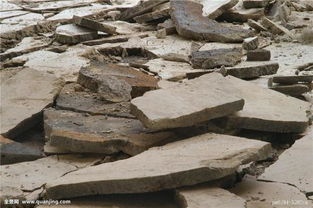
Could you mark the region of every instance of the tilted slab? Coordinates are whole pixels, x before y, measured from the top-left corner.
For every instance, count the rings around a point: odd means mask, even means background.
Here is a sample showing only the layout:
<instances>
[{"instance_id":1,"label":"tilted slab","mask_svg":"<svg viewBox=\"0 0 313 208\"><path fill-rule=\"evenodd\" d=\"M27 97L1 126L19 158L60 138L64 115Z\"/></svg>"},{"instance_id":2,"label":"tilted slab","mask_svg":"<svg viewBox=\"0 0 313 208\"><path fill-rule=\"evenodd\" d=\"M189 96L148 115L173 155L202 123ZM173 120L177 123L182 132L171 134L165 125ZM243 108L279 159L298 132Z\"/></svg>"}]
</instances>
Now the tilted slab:
<instances>
[{"instance_id":1,"label":"tilted slab","mask_svg":"<svg viewBox=\"0 0 313 208\"><path fill-rule=\"evenodd\" d=\"M270 154L271 148L269 143L260 141L225 135L212 134L210 133L171 143L161 147L152 148L136 156L127 159L86 168L66 175L46 185L47 198L57 199L99 194L129 193L151 192L166 189L175 188L187 185L191 185L224 177L235 172L239 165L266 158Z\"/></svg>"},{"instance_id":2,"label":"tilted slab","mask_svg":"<svg viewBox=\"0 0 313 208\"><path fill-rule=\"evenodd\" d=\"M86 153L94 153L113 154L121 151L131 155L136 155L151 147L165 144L174 140L176 137L174 133L169 131L153 132L143 127L139 120L132 119L108 117L100 115L90 116L83 114L67 111L48 109L44 111L44 119L45 135L51 145L69 150L73 152Z\"/></svg>"},{"instance_id":3,"label":"tilted slab","mask_svg":"<svg viewBox=\"0 0 313 208\"><path fill-rule=\"evenodd\" d=\"M208 208L212 207L217 208L245 208L246 200L224 189L217 187L212 187L208 185L197 185L191 187L181 188L176 190L176 194L177 202L180 208Z\"/></svg>"},{"instance_id":4,"label":"tilted slab","mask_svg":"<svg viewBox=\"0 0 313 208\"><path fill-rule=\"evenodd\" d=\"M95 39L99 36L98 35L97 31L92 30L82 27L78 26L74 24L70 24L66 25L62 25L56 28L56 40L64 44L75 44L81 42L90 40Z\"/></svg>"},{"instance_id":5,"label":"tilted slab","mask_svg":"<svg viewBox=\"0 0 313 208\"><path fill-rule=\"evenodd\" d=\"M45 72L40 72L29 68L25 68L9 79L1 83L1 109L0 113L1 121L1 134L5 134L10 137L13 137L30 128L37 124L40 120L40 112L46 107L52 104L56 95L60 90L63 84L64 83L53 75Z\"/></svg>"},{"instance_id":6,"label":"tilted slab","mask_svg":"<svg viewBox=\"0 0 313 208\"><path fill-rule=\"evenodd\" d=\"M313 193L313 180L312 176L313 168L312 160L313 156L313 128L308 134L308 135L296 141L294 145L290 148L286 150L280 155L278 160L271 166L265 169L265 172L258 178L260 179L278 182L284 183L291 184L295 186L302 191L309 193Z\"/></svg>"},{"instance_id":7,"label":"tilted slab","mask_svg":"<svg viewBox=\"0 0 313 208\"><path fill-rule=\"evenodd\" d=\"M215 1L217 0L212 1L202 0L195 0L203 4L203 16L207 16L208 18L215 19L224 13L224 12L233 7L240 1L238 0L221 0Z\"/></svg>"},{"instance_id":8,"label":"tilted slab","mask_svg":"<svg viewBox=\"0 0 313 208\"><path fill-rule=\"evenodd\" d=\"M242 42L244 38L252 36L253 32L237 27L219 23L206 17L202 16L203 5L191 1L185 0L171 0L171 17L173 21L176 26L177 33L181 36L189 39L222 42Z\"/></svg>"},{"instance_id":9,"label":"tilted slab","mask_svg":"<svg viewBox=\"0 0 313 208\"><path fill-rule=\"evenodd\" d=\"M203 76L186 82L169 89L161 89L148 92L141 97L136 98L131 101L131 113L137 117L146 127L153 129L164 129L189 126L215 118L226 116L242 109L245 101L239 96L234 95L231 93L224 92L228 89L224 89L224 81L222 75L218 75L222 78L217 81L214 80L208 81L207 77Z\"/></svg>"}]
</instances>

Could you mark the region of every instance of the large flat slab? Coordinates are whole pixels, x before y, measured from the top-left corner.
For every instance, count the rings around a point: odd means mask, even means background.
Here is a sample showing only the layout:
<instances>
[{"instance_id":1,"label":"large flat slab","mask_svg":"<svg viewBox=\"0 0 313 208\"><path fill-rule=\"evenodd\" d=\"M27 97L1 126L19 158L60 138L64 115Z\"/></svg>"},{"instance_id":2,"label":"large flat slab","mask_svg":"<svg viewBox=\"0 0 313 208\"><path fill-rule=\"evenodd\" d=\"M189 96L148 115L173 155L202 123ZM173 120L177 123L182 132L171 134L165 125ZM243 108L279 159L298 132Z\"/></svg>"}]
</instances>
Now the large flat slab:
<instances>
[{"instance_id":1,"label":"large flat slab","mask_svg":"<svg viewBox=\"0 0 313 208\"><path fill-rule=\"evenodd\" d=\"M210 41L223 42L242 42L244 38L252 36L252 32L239 27L231 26L219 23L206 17L202 16L202 5L191 1L185 0L171 0L171 7L172 9L171 13L171 17L176 27L177 32L181 36L189 39Z\"/></svg>"},{"instance_id":2,"label":"large flat slab","mask_svg":"<svg viewBox=\"0 0 313 208\"><path fill-rule=\"evenodd\" d=\"M53 103L55 97L60 90L63 84L61 80L52 75L45 72L41 72L28 68L26 68L16 74L9 79L1 83L1 109L0 113L1 121L1 134L5 134L11 137L15 136L37 124L40 120L40 112L45 108Z\"/></svg>"},{"instance_id":3,"label":"large flat slab","mask_svg":"<svg viewBox=\"0 0 313 208\"><path fill-rule=\"evenodd\" d=\"M274 164L264 170L266 171L258 178L260 179L278 182L291 184L295 186L302 191L308 193L313 193L313 180L312 176L313 168L312 160L313 156L313 129L311 129L309 133L304 137L296 141L290 148L286 150L280 155L278 160Z\"/></svg>"},{"instance_id":4,"label":"large flat slab","mask_svg":"<svg viewBox=\"0 0 313 208\"><path fill-rule=\"evenodd\" d=\"M226 116L242 109L244 104L243 98L242 100L240 96L233 95L232 93L225 93L222 74L220 75L221 79L218 80L219 82L213 80L210 82L207 81L207 77L203 76L186 82L169 89L161 89L148 92L141 97L136 98L131 101L131 113L135 115L146 127L153 129L164 129L182 127L191 126L201 122L207 121L214 118Z\"/></svg>"},{"instance_id":5,"label":"large flat slab","mask_svg":"<svg viewBox=\"0 0 313 208\"><path fill-rule=\"evenodd\" d=\"M82 27L78 26L74 24L69 24L65 25L62 25L57 27L56 32L56 40L61 43L66 44L74 44L85 41L96 39L98 36L98 35L97 31Z\"/></svg>"},{"instance_id":6,"label":"large flat slab","mask_svg":"<svg viewBox=\"0 0 313 208\"><path fill-rule=\"evenodd\" d=\"M113 154L121 151L130 155L136 155L151 147L165 144L174 140L176 137L174 133L169 131L157 132L153 132L143 127L140 121L134 119L118 118L110 117L99 115L89 116L84 114L67 111L48 109L44 111L44 119L45 135L51 145L56 147L68 149L72 152L85 153L92 153Z\"/></svg>"},{"instance_id":7,"label":"large flat slab","mask_svg":"<svg viewBox=\"0 0 313 208\"><path fill-rule=\"evenodd\" d=\"M252 161L266 158L270 154L271 148L270 144L265 142L237 137L224 135L212 134L206 134L169 144L164 146L152 148L136 156L127 159L86 168L66 175L47 184L47 197L55 199L66 198L98 194L127 193L134 193L158 191L164 189L176 188L187 185L191 185L224 177L235 172L239 165Z\"/></svg>"}]
</instances>

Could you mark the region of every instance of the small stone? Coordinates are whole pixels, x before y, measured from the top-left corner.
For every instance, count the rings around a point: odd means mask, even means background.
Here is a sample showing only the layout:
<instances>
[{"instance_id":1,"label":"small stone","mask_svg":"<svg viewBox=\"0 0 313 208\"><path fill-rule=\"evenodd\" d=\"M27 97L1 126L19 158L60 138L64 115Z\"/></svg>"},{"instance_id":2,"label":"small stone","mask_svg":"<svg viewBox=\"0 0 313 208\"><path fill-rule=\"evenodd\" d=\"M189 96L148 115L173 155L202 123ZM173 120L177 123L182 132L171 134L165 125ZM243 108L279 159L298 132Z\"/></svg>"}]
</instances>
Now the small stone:
<instances>
[{"instance_id":1,"label":"small stone","mask_svg":"<svg viewBox=\"0 0 313 208\"><path fill-rule=\"evenodd\" d=\"M247 22L249 26L259 32L263 31L267 31L267 30L266 28L256 21L252 19L248 19Z\"/></svg>"},{"instance_id":2,"label":"small stone","mask_svg":"<svg viewBox=\"0 0 313 208\"><path fill-rule=\"evenodd\" d=\"M88 18L77 16L74 15L73 18L74 23L80 26L85 27L89 29L104 32L110 34L116 34L116 27L104 24Z\"/></svg>"},{"instance_id":3,"label":"small stone","mask_svg":"<svg viewBox=\"0 0 313 208\"><path fill-rule=\"evenodd\" d=\"M204 51L197 51L192 53L191 56L191 61L193 68L211 69L223 66L233 66L240 62L242 56L242 52L241 48L231 48L229 49L216 49Z\"/></svg>"},{"instance_id":4,"label":"small stone","mask_svg":"<svg viewBox=\"0 0 313 208\"><path fill-rule=\"evenodd\" d=\"M165 28L158 30L156 34L156 37L160 39L164 39L166 36L167 35L166 30Z\"/></svg>"},{"instance_id":5,"label":"small stone","mask_svg":"<svg viewBox=\"0 0 313 208\"><path fill-rule=\"evenodd\" d=\"M296 96L300 96L305 93L310 91L310 89L307 85L301 84L295 84L291 85L285 85L287 86L279 85L275 85L268 88L282 93L287 95Z\"/></svg>"},{"instance_id":6,"label":"small stone","mask_svg":"<svg viewBox=\"0 0 313 208\"><path fill-rule=\"evenodd\" d=\"M247 52L247 61L269 61L271 58L271 52L269 50L263 49L257 49L255 50L251 50Z\"/></svg>"},{"instance_id":7,"label":"small stone","mask_svg":"<svg viewBox=\"0 0 313 208\"><path fill-rule=\"evenodd\" d=\"M172 20L170 19L167 20L162 23L159 23L157 27L158 31L159 30L164 28L166 30L166 34L169 35L175 34L177 33L175 25L174 25Z\"/></svg>"},{"instance_id":8,"label":"small stone","mask_svg":"<svg viewBox=\"0 0 313 208\"><path fill-rule=\"evenodd\" d=\"M257 36L253 37L244 39L243 46L242 44L243 48L243 49L248 50L254 50L258 48L259 44L259 40Z\"/></svg>"},{"instance_id":9,"label":"small stone","mask_svg":"<svg viewBox=\"0 0 313 208\"><path fill-rule=\"evenodd\" d=\"M73 24L70 24L66 25L62 25L56 28L56 40L64 44L74 44L85 41L96 39L98 36L98 35L97 31L92 30L77 26Z\"/></svg>"},{"instance_id":10,"label":"small stone","mask_svg":"<svg viewBox=\"0 0 313 208\"><path fill-rule=\"evenodd\" d=\"M305 76L305 75L303 76L274 76L273 78L273 82L275 83L284 84L288 84L286 85L290 84L305 83L311 83L313 80L313 75L309 75Z\"/></svg>"}]
</instances>

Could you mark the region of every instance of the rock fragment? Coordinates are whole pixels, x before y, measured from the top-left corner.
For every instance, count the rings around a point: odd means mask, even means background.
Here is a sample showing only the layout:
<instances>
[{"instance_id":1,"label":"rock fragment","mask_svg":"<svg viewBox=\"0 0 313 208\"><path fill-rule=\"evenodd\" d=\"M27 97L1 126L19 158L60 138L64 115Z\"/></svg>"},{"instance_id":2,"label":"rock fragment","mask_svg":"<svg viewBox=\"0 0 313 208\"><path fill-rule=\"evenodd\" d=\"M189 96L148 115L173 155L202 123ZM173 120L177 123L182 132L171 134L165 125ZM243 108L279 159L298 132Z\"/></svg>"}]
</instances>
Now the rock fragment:
<instances>
[{"instance_id":1,"label":"rock fragment","mask_svg":"<svg viewBox=\"0 0 313 208\"><path fill-rule=\"evenodd\" d=\"M43 155L42 152L37 149L11 140L4 137L0 135L0 145L1 161L1 165L9 164L14 163L28 161L35 160L40 158L44 156Z\"/></svg>"},{"instance_id":2,"label":"rock fragment","mask_svg":"<svg viewBox=\"0 0 313 208\"><path fill-rule=\"evenodd\" d=\"M64 44L74 44L85 41L96 39L98 36L98 35L97 31L92 30L74 25L75 24L70 24L66 25L62 25L56 28L56 40Z\"/></svg>"},{"instance_id":3,"label":"rock fragment","mask_svg":"<svg viewBox=\"0 0 313 208\"><path fill-rule=\"evenodd\" d=\"M313 75L309 76L311 75L304 76L306 75L301 76L301 75L299 76L274 76L272 80L274 83L285 84L289 84L306 83L311 83L313 80Z\"/></svg>"},{"instance_id":4,"label":"rock fragment","mask_svg":"<svg viewBox=\"0 0 313 208\"><path fill-rule=\"evenodd\" d=\"M122 102L129 101L133 97L140 96L147 91L157 88L157 80L153 77L145 74L130 67L113 64L105 64L98 62L93 62L89 67L85 67L80 70L77 82L83 86L89 89L94 92L100 93L103 98L108 101L115 102Z\"/></svg>"},{"instance_id":5,"label":"rock fragment","mask_svg":"<svg viewBox=\"0 0 313 208\"><path fill-rule=\"evenodd\" d=\"M271 63L265 62L242 62L242 63L234 67L227 67L221 70L222 74L227 75L231 75L238 78L245 79L250 79L257 78L261 76L275 74L277 73L279 67L279 63L269 62Z\"/></svg>"},{"instance_id":6,"label":"rock fragment","mask_svg":"<svg viewBox=\"0 0 313 208\"><path fill-rule=\"evenodd\" d=\"M310 91L310 89L307 85L301 84L294 84L290 85L275 85L268 88L271 89L287 95L296 96L300 96L305 93Z\"/></svg>"},{"instance_id":7,"label":"rock fragment","mask_svg":"<svg viewBox=\"0 0 313 208\"><path fill-rule=\"evenodd\" d=\"M253 8L261 8L266 7L269 2L269 0L243 0L243 4L244 8L248 9Z\"/></svg>"},{"instance_id":8,"label":"rock fragment","mask_svg":"<svg viewBox=\"0 0 313 208\"><path fill-rule=\"evenodd\" d=\"M181 36L189 39L210 41L223 42L242 42L244 38L246 38L252 35L251 31L240 28L241 27L229 26L224 24L218 23L215 21L202 16L202 5L191 1L185 0L171 0L171 6L172 10L171 13L171 17L176 27L177 32Z\"/></svg>"},{"instance_id":9,"label":"rock fragment","mask_svg":"<svg viewBox=\"0 0 313 208\"><path fill-rule=\"evenodd\" d=\"M86 115L69 111L64 111L49 109L44 111L44 119L45 133L50 145L63 148L78 153L92 153L113 154L121 151L130 155L136 155L151 147L165 144L175 139L175 134L171 132L153 132L144 128L140 121L132 119L108 117L99 115L91 116Z\"/></svg>"},{"instance_id":10,"label":"rock fragment","mask_svg":"<svg viewBox=\"0 0 313 208\"><path fill-rule=\"evenodd\" d=\"M215 19L224 13L224 12L233 7L237 4L239 0L226 0L212 1L200 0L200 2L203 6L203 16L205 16L211 19Z\"/></svg>"},{"instance_id":11,"label":"rock fragment","mask_svg":"<svg viewBox=\"0 0 313 208\"><path fill-rule=\"evenodd\" d=\"M134 157L116 162L103 164L83 169L66 175L47 184L47 196L54 199L67 198L97 194L130 193L136 193L149 192L195 184L220 178L234 173L240 164L244 164L253 161L267 158L271 150L270 144L265 142L237 137L217 134L205 134L184 140L171 143L161 147L152 148Z\"/></svg>"},{"instance_id":12,"label":"rock fragment","mask_svg":"<svg viewBox=\"0 0 313 208\"><path fill-rule=\"evenodd\" d=\"M197 51L192 53L191 56L191 61L193 68L210 69L219 67L224 66L233 66L240 62L242 56L242 52L241 48L233 48L229 49L216 49L204 51Z\"/></svg>"},{"instance_id":13,"label":"rock fragment","mask_svg":"<svg viewBox=\"0 0 313 208\"><path fill-rule=\"evenodd\" d=\"M257 49L255 50L249 50L247 53L247 61L269 61L271 58L271 52L269 50L263 49Z\"/></svg>"},{"instance_id":14,"label":"rock fragment","mask_svg":"<svg viewBox=\"0 0 313 208\"><path fill-rule=\"evenodd\" d=\"M177 33L174 23L173 25L173 21L170 19L167 20L162 23L159 23L157 27L157 29L164 29L166 30L166 34L169 35L175 34Z\"/></svg>"},{"instance_id":15,"label":"rock fragment","mask_svg":"<svg viewBox=\"0 0 313 208\"><path fill-rule=\"evenodd\" d=\"M263 25L258 22L251 19L248 19L247 22L249 26L259 32L263 31L267 31L267 30Z\"/></svg>"},{"instance_id":16,"label":"rock fragment","mask_svg":"<svg viewBox=\"0 0 313 208\"><path fill-rule=\"evenodd\" d=\"M82 27L84 27L93 30L104 32L108 34L116 34L116 27L115 27L101 23L91 19L83 17L78 16L74 16L73 19L74 23Z\"/></svg>"},{"instance_id":17,"label":"rock fragment","mask_svg":"<svg viewBox=\"0 0 313 208\"><path fill-rule=\"evenodd\" d=\"M265 17L263 17L262 20L262 25L265 27L274 34L279 34L277 35L285 34L292 38L295 36L286 28L280 25L279 25L273 21L272 21Z\"/></svg>"},{"instance_id":18,"label":"rock fragment","mask_svg":"<svg viewBox=\"0 0 313 208\"><path fill-rule=\"evenodd\" d=\"M259 40L257 36L253 37L244 39L243 43L242 47L243 45L243 49L248 50L254 50L258 48L259 44Z\"/></svg>"},{"instance_id":19,"label":"rock fragment","mask_svg":"<svg viewBox=\"0 0 313 208\"><path fill-rule=\"evenodd\" d=\"M20 71L15 75L1 83L1 109L0 113L1 121L1 134L5 134L7 137L11 138L36 125L41 119L41 111L45 108L51 105L54 101L54 99L60 90L63 84L61 80L52 75L45 72L41 72L28 68L27 68Z\"/></svg>"},{"instance_id":20,"label":"rock fragment","mask_svg":"<svg viewBox=\"0 0 313 208\"><path fill-rule=\"evenodd\" d=\"M216 187L211 187L208 185L197 185L191 187L176 189L176 197L179 207L194 208L214 207L215 208L245 208L246 200L224 189Z\"/></svg>"},{"instance_id":21,"label":"rock fragment","mask_svg":"<svg viewBox=\"0 0 313 208\"><path fill-rule=\"evenodd\" d=\"M167 3L163 5L164 4L162 4L158 6L164 6L161 9L156 10L149 13L144 14L136 17L134 17L134 20L139 23L144 23L153 21L157 20L164 19L170 16L169 14L170 10L170 5L171 4Z\"/></svg>"},{"instance_id":22,"label":"rock fragment","mask_svg":"<svg viewBox=\"0 0 313 208\"><path fill-rule=\"evenodd\" d=\"M228 93L224 93L224 80L221 78L217 84L217 81L208 82L206 77L204 76L186 82L169 89L161 89L145 93L144 96L136 98L131 101L131 112L147 127L153 129L164 129L182 127L191 126L201 122L207 121L211 119L228 115L242 109L244 102L241 98ZM165 112L164 109L168 109Z\"/></svg>"}]
</instances>

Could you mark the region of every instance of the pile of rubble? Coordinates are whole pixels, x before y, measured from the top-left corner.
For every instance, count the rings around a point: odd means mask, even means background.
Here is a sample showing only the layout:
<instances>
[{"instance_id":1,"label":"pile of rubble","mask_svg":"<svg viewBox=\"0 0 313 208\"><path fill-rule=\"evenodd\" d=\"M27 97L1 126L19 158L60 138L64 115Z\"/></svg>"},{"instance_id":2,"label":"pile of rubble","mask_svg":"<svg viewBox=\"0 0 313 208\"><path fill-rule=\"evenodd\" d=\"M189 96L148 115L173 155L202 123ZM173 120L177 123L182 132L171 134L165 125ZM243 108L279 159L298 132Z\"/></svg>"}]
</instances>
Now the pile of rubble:
<instances>
[{"instance_id":1,"label":"pile of rubble","mask_svg":"<svg viewBox=\"0 0 313 208\"><path fill-rule=\"evenodd\" d=\"M0 200L3 207L59 207L61 202L71 202L60 207L189 207L198 208L307 207L313 206L312 150L313 130L311 126L313 111L313 3L307 0L110 0L64 0L60 1L42 0L6 0L1 3L1 55L1 138L1 179ZM43 200L50 200L50 206Z\"/></svg>"}]
</instances>

